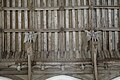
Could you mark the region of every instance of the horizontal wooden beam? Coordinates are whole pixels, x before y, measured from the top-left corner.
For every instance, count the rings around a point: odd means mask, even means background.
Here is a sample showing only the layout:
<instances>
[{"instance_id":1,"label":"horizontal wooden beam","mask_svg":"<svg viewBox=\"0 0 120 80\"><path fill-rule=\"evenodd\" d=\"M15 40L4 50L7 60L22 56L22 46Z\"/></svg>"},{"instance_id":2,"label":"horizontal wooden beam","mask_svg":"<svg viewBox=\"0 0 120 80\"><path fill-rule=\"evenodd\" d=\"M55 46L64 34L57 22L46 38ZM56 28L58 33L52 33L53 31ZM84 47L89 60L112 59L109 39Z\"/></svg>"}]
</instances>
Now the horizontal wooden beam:
<instances>
[{"instance_id":1,"label":"horizontal wooden beam","mask_svg":"<svg viewBox=\"0 0 120 80\"><path fill-rule=\"evenodd\" d=\"M0 71L0 75L27 75L28 71L27 73L27 70L25 71L16 71L10 70L12 71Z\"/></svg>"},{"instance_id":2,"label":"horizontal wooden beam","mask_svg":"<svg viewBox=\"0 0 120 80\"><path fill-rule=\"evenodd\" d=\"M92 60L88 59L84 60L86 59L82 60L77 61L79 60L74 61L70 60L72 61L63 61L65 62L61 61L49 61L48 59L48 61L34 60L32 61L35 61L37 65L38 64L54 64L52 63L57 64L79 64L83 63L88 64L92 62ZM27 59L0 59L1 64L7 64L8 63L9 64L13 64L15 62L27 62ZM108 59L98 60L97 59L98 63L120 63L120 59L114 59L116 58L112 59Z\"/></svg>"},{"instance_id":3,"label":"horizontal wooden beam","mask_svg":"<svg viewBox=\"0 0 120 80\"><path fill-rule=\"evenodd\" d=\"M42 74L92 74L93 73L92 69L90 70L82 70L84 71L78 70L64 70L66 71L58 70L51 70L43 71L35 70L34 69L33 74L37 75Z\"/></svg>"},{"instance_id":4,"label":"horizontal wooden beam","mask_svg":"<svg viewBox=\"0 0 120 80\"><path fill-rule=\"evenodd\" d=\"M3 29L3 32L28 32L32 31L37 32L68 32L77 31L81 31L90 30L90 29L76 28L64 28L60 29ZM92 30L103 31L120 31L120 29L118 28L97 28Z\"/></svg>"},{"instance_id":5,"label":"horizontal wooden beam","mask_svg":"<svg viewBox=\"0 0 120 80\"><path fill-rule=\"evenodd\" d=\"M78 62L74 62L70 61L72 62L68 61L70 62L36 62L36 65L42 65L40 64L45 65L62 65L60 64L65 65L72 65L77 64L75 65L80 64L91 64L91 61L85 61L81 62L83 61Z\"/></svg>"},{"instance_id":6,"label":"horizontal wooden beam","mask_svg":"<svg viewBox=\"0 0 120 80\"><path fill-rule=\"evenodd\" d=\"M31 8L25 7L2 7L0 10L60 10L60 7L34 7L30 9ZM74 9L89 9L91 7L87 6L67 6L69 7L65 6L65 8L63 5L63 9L67 10ZM119 9L119 6L98 6L96 5L92 7L94 9L99 8L112 9Z\"/></svg>"},{"instance_id":7,"label":"horizontal wooden beam","mask_svg":"<svg viewBox=\"0 0 120 80\"><path fill-rule=\"evenodd\" d=\"M33 70L33 74L32 72L33 75L46 74L93 74L93 70L92 69L80 70L67 70L63 71L59 70L51 70L43 71L36 69L38 70ZM18 71L8 70L10 71L6 70L2 70L4 71L0 71L0 75L27 75L27 70ZM119 69L98 69L99 74L112 73L116 73L114 72L119 71Z\"/></svg>"},{"instance_id":8,"label":"horizontal wooden beam","mask_svg":"<svg viewBox=\"0 0 120 80\"><path fill-rule=\"evenodd\" d=\"M93 69L87 69L83 70L68 70L64 71L58 70L49 70L45 71L33 70L33 74L39 75L40 74L93 74ZM98 69L98 73L101 74L109 73L113 73L117 71L120 71L119 69Z\"/></svg>"},{"instance_id":9,"label":"horizontal wooden beam","mask_svg":"<svg viewBox=\"0 0 120 80\"><path fill-rule=\"evenodd\" d=\"M28 60L26 59L0 59L1 64L3 62L26 62Z\"/></svg>"}]
</instances>

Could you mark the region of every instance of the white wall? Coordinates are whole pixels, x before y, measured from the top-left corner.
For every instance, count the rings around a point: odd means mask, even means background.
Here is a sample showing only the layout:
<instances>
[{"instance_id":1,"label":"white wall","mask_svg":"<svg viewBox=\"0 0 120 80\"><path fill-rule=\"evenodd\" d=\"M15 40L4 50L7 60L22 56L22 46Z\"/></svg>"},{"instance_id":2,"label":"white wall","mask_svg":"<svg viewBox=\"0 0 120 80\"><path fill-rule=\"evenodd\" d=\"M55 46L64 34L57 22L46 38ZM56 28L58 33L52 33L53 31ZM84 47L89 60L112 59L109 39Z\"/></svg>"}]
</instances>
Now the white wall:
<instances>
[{"instance_id":1,"label":"white wall","mask_svg":"<svg viewBox=\"0 0 120 80\"><path fill-rule=\"evenodd\" d=\"M58 75L60 76L56 76L46 79L47 80L80 80L82 79L78 79L70 76L62 75Z\"/></svg>"},{"instance_id":2,"label":"white wall","mask_svg":"<svg viewBox=\"0 0 120 80\"><path fill-rule=\"evenodd\" d=\"M12 79L4 77L1 77L0 75L0 80L12 80Z\"/></svg>"},{"instance_id":3,"label":"white wall","mask_svg":"<svg viewBox=\"0 0 120 80\"><path fill-rule=\"evenodd\" d=\"M114 80L120 80L120 77L116 77L118 78L111 79Z\"/></svg>"}]
</instances>

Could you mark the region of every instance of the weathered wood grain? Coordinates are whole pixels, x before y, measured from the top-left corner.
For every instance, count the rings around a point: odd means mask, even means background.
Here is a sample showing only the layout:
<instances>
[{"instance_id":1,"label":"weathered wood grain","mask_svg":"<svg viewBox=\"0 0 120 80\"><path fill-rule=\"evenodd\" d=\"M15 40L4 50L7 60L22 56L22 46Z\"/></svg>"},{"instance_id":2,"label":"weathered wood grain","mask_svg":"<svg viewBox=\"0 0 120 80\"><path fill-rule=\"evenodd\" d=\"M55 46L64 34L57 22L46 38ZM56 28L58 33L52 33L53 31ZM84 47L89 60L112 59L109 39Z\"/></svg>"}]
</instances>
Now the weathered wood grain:
<instances>
[{"instance_id":1,"label":"weathered wood grain","mask_svg":"<svg viewBox=\"0 0 120 80\"><path fill-rule=\"evenodd\" d=\"M101 15L100 11L101 13L100 9L97 9L96 13L97 11L97 18L96 16L97 22L97 28L100 28L101 26ZM102 42L101 38L101 34L99 36L98 45L98 49L99 53L101 50L101 46ZM100 6L98 5L100 5L100 0L97 0L96 5Z\"/></svg>"},{"instance_id":2,"label":"weathered wood grain","mask_svg":"<svg viewBox=\"0 0 120 80\"><path fill-rule=\"evenodd\" d=\"M52 37L52 33L50 31L48 34L48 51L51 51L53 46L52 45L52 39L53 41ZM51 13L53 12L50 10L48 12L48 28L51 29L52 29L53 25L52 24L52 15L55 15ZM52 5L51 0L49 0L48 3L48 7L51 7L51 3ZM52 58L52 54L48 53L48 54L50 57L51 58Z\"/></svg>"},{"instance_id":3,"label":"weathered wood grain","mask_svg":"<svg viewBox=\"0 0 120 80\"><path fill-rule=\"evenodd\" d=\"M16 16L15 11L12 11L12 29L16 29ZM15 42L15 33L13 31L12 38L12 51L15 52L15 45L16 47ZM13 0L12 3L12 7L15 7L15 0Z\"/></svg>"},{"instance_id":4,"label":"weathered wood grain","mask_svg":"<svg viewBox=\"0 0 120 80\"><path fill-rule=\"evenodd\" d=\"M24 12L24 25L25 27L23 28L28 29L28 11L26 9ZM24 7L27 7L27 3L28 4L27 0L24 0ZM26 45L25 46L26 48ZM26 50L25 49L25 51L26 51Z\"/></svg>"},{"instance_id":5,"label":"weathered wood grain","mask_svg":"<svg viewBox=\"0 0 120 80\"><path fill-rule=\"evenodd\" d=\"M65 51L63 50L65 50L65 36L64 32L61 31L59 35L59 47L60 51ZM64 12L65 11L61 10L59 12L59 25L60 23L59 28L62 30L64 27ZM64 6L64 0L60 0L59 2L59 6ZM64 57L64 53L62 52L61 53L61 55L60 53L61 57Z\"/></svg>"},{"instance_id":6,"label":"weathered wood grain","mask_svg":"<svg viewBox=\"0 0 120 80\"><path fill-rule=\"evenodd\" d=\"M70 49L70 45L68 44L70 44L69 40L70 42L69 37L69 32L66 32L66 51L68 52ZM69 28L69 23L70 25L69 20L69 10L66 10L66 28ZM69 6L69 0L66 0L66 6ZM66 56L69 57L69 53L66 53Z\"/></svg>"},{"instance_id":7,"label":"weathered wood grain","mask_svg":"<svg viewBox=\"0 0 120 80\"><path fill-rule=\"evenodd\" d=\"M6 38L7 42L6 44L5 44L7 52L9 53L10 51L10 33L7 33L7 40ZM7 29L10 29L10 11L7 11ZM6 2L8 8L10 5L10 0L7 0L7 4Z\"/></svg>"},{"instance_id":8,"label":"weathered wood grain","mask_svg":"<svg viewBox=\"0 0 120 80\"><path fill-rule=\"evenodd\" d=\"M72 27L75 28L76 26L76 20L75 11L76 10L72 9ZM73 37L73 44L72 42L73 46L73 51L77 50L76 49L76 38L77 40L76 36L76 32L73 31L72 35ZM72 0L72 6L75 6L75 0ZM76 57L77 54L75 53L72 54Z\"/></svg>"},{"instance_id":9,"label":"weathered wood grain","mask_svg":"<svg viewBox=\"0 0 120 80\"><path fill-rule=\"evenodd\" d=\"M22 24L21 26L22 22L21 15L21 11L18 11L18 29L21 29ZM21 38L22 40L21 35L21 33L18 33L18 50L20 53L22 48L21 43ZM21 2L22 4L21 0L19 0L18 3L18 7L21 7Z\"/></svg>"},{"instance_id":10,"label":"weathered wood grain","mask_svg":"<svg viewBox=\"0 0 120 80\"><path fill-rule=\"evenodd\" d=\"M114 43L113 39L114 41L113 36L113 32L109 31L109 49L111 54L111 57L113 57L113 54L111 52L114 48L114 46L112 45L114 45L113 41ZM112 27L112 10L110 9L108 9L108 15L109 27ZM111 0L109 0L108 3L108 5L111 5L112 4Z\"/></svg>"},{"instance_id":11,"label":"weathered wood grain","mask_svg":"<svg viewBox=\"0 0 120 80\"><path fill-rule=\"evenodd\" d=\"M87 38L85 34L84 34L83 38L84 42L84 46L82 47L84 47L84 51L85 51L83 56L85 59L87 55L88 56L87 54L89 50L88 51L88 47L91 47L89 46L88 45L88 41L86 40ZM84 9L83 13L84 12L83 16L84 28L88 28L88 18L87 9ZM84 0L83 3L83 5L87 5L87 0ZM86 38L86 39L85 40L85 38Z\"/></svg>"},{"instance_id":12,"label":"weathered wood grain","mask_svg":"<svg viewBox=\"0 0 120 80\"><path fill-rule=\"evenodd\" d=\"M3 10L1 13L1 21L2 19L1 27L2 29L6 28L4 26L4 17L5 15ZM1 41L2 45L1 44L2 47L2 51L1 49L2 53L5 49L4 45L5 47L4 43L5 45L4 34L5 33L2 33L2 37ZM3 0L2 1L2 6L1 4L2 8L4 3ZM2 55L1 54L1 56L2 56Z\"/></svg>"},{"instance_id":13,"label":"weathered wood grain","mask_svg":"<svg viewBox=\"0 0 120 80\"><path fill-rule=\"evenodd\" d=\"M114 9L114 27L117 28L118 28L118 10L116 9ZM115 50L118 51L118 44L119 40L118 39L118 33L119 32L115 31ZM116 0L114 0L114 5L117 5L118 3L118 1Z\"/></svg>"},{"instance_id":14,"label":"weathered wood grain","mask_svg":"<svg viewBox=\"0 0 120 80\"><path fill-rule=\"evenodd\" d=\"M106 51L107 47L107 45L106 40L107 40L106 36L106 32L107 31L103 32L103 45L102 43L103 47L102 45L104 51ZM105 13L105 9L102 9L102 27L104 27L105 29L106 25L106 20L105 17L106 19L105 15L106 17ZM102 0L102 4L105 5L105 0Z\"/></svg>"},{"instance_id":15,"label":"weathered wood grain","mask_svg":"<svg viewBox=\"0 0 120 80\"><path fill-rule=\"evenodd\" d=\"M79 45L78 46L78 50L80 50L80 54L79 51L76 56L78 58L83 58L81 56L81 52L82 48L81 50L82 44L82 38L81 40L82 36L81 37L82 33L80 32L77 34L79 35L78 38ZM83 27L82 24L83 26L82 22L83 20L81 14L82 16L82 10L78 10L78 28L82 28ZM79 0L78 1L78 6L82 5L81 4L81 1Z\"/></svg>"},{"instance_id":16,"label":"weathered wood grain","mask_svg":"<svg viewBox=\"0 0 120 80\"><path fill-rule=\"evenodd\" d=\"M109 32L109 49L111 52L112 48L112 32ZM111 16L111 9L108 9L108 15L109 23L109 27L112 27ZM111 5L111 0L109 0L108 3L108 5Z\"/></svg>"},{"instance_id":17,"label":"weathered wood grain","mask_svg":"<svg viewBox=\"0 0 120 80\"><path fill-rule=\"evenodd\" d=\"M38 32L38 57L42 57L41 54L41 52L40 54L42 47L41 49L42 45L42 41L41 43L42 38L41 40L42 36L41 38L41 32ZM37 16L38 14L37 19L37 29L40 30L41 28L41 11L37 11ZM41 1L39 0L37 0L37 7L41 7L40 6Z\"/></svg>"},{"instance_id":18,"label":"weathered wood grain","mask_svg":"<svg viewBox=\"0 0 120 80\"><path fill-rule=\"evenodd\" d=\"M101 1L99 0L94 0L94 5L91 7L89 4L88 0L82 0L84 1L78 0L24 0L15 1L13 0L13 2L5 1L6 2L4 3L9 3L9 7L7 4L3 7L2 14L2 18L6 17L5 18L5 21L3 18L2 27L4 32L2 34L2 50L10 52L10 50L14 51L19 50L17 51L26 50L24 49L23 40L24 34L25 32L34 31L38 33L38 36L36 44L33 44L34 49L36 52L38 51L39 55L43 58L47 58L47 56L49 52L51 53L49 58L55 59L62 58L82 58L86 59L87 58L91 58L90 54L90 45L88 41L86 39L86 35L83 30L87 30L89 31L94 28L98 31L102 31L102 36L98 45L98 49L99 51L104 50L106 57L115 57L113 54L108 51L111 50L118 49L119 38L118 34L120 30L118 26L118 20L119 20L117 16L119 14L118 11L119 8L117 0L114 1L114 5L110 5L113 4L111 0L107 1L106 0L102 0L102 5L100 5ZM90 26L90 12L89 8L93 8L92 12L93 12L92 16L95 18L92 20L93 24L91 29ZM40 51L44 53L39 53ZM47 51L45 53L43 51ZM5 39L4 37L5 34ZM43 55L44 57L41 56Z\"/></svg>"},{"instance_id":19,"label":"weathered wood grain","mask_svg":"<svg viewBox=\"0 0 120 80\"><path fill-rule=\"evenodd\" d=\"M44 10L43 13L43 28L46 29L47 27L47 22L46 19L47 21L46 14L46 10ZM48 47L47 40L47 33L43 33L44 35L44 51L47 51L48 49L48 48L47 45ZM46 0L43 0L43 6L46 7ZM44 58L46 58L46 54L45 53Z\"/></svg>"}]
</instances>

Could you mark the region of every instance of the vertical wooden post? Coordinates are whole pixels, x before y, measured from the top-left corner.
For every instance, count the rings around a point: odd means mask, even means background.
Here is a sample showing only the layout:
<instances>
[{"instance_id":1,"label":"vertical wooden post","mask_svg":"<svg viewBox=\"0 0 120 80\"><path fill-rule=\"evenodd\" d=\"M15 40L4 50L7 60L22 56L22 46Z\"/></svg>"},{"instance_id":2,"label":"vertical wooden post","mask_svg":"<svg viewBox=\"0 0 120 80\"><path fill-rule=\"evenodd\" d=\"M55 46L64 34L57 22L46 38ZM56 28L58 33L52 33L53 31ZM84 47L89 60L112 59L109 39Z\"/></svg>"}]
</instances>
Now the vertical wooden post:
<instances>
[{"instance_id":1,"label":"vertical wooden post","mask_svg":"<svg viewBox=\"0 0 120 80\"><path fill-rule=\"evenodd\" d=\"M33 43L35 42L37 34L36 36L36 33L32 32L28 32L30 33L25 33L25 37L24 42L26 44L26 48L28 57L28 80L32 80L32 74L31 65L31 61L33 61Z\"/></svg>"},{"instance_id":2,"label":"vertical wooden post","mask_svg":"<svg viewBox=\"0 0 120 80\"><path fill-rule=\"evenodd\" d=\"M98 76L97 63L97 42L94 42L93 38L92 40L92 52L93 58L94 70L94 74L95 80L98 80Z\"/></svg>"},{"instance_id":3,"label":"vertical wooden post","mask_svg":"<svg viewBox=\"0 0 120 80\"><path fill-rule=\"evenodd\" d=\"M28 61L28 80L32 80L32 74L31 65L31 61L33 57L32 56L33 51L32 47L32 43L31 42L27 42L26 45L27 49ZM29 15L30 19L29 28L32 29L33 29L34 25L34 11L33 10L34 4L33 0L28 0L28 5L29 3L28 7L30 8L30 17ZM27 1L26 4L25 6L27 6ZM27 13L27 12L26 11L26 13ZM26 27L27 29L27 26ZM32 40L31 39L31 41L32 41Z\"/></svg>"},{"instance_id":4,"label":"vertical wooden post","mask_svg":"<svg viewBox=\"0 0 120 80\"><path fill-rule=\"evenodd\" d=\"M28 60L28 80L32 80L32 73L31 66L32 54L33 50L32 52L32 43L26 43L27 47Z\"/></svg>"},{"instance_id":5,"label":"vertical wooden post","mask_svg":"<svg viewBox=\"0 0 120 80\"><path fill-rule=\"evenodd\" d=\"M95 80L98 80L98 76L97 63L97 43L94 39L92 35L91 47L92 46L91 48L92 58L93 63L94 67L94 74ZM90 6L89 10L90 8L89 13L89 28L93 29L92 28L93 26L92 23L92 19L93 21L92 14L93 8L92 7L93 3L92 5L92 0L89 0L89 6ZM91 34L94 35L92 32L94 30L91 30Z\"/></svg>"}]
</instances>

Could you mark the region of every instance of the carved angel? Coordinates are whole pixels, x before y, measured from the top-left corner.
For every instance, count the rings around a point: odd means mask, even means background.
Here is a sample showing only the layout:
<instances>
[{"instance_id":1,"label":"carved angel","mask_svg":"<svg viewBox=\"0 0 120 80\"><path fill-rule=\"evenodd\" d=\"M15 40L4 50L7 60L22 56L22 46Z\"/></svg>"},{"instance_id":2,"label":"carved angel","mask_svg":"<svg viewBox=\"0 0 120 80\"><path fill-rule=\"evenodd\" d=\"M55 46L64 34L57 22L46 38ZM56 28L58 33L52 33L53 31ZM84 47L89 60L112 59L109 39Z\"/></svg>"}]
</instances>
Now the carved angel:
<instances>
[{"instance_id":1,"label":"carved angel","mask_svg":"<svg viewBox=\"0 0 120 80\"><path fill-rule=\"evenodd\" d=\"M100 36L101 32L99 31L96 32L94 31L91 32L86 30L85 31L87 34L87 41L90 41L92 39L95 41L99 41Z\"/></svg>"},{"instance_id":2,"label":"carved angel","mask_svg":"<svg viewBox=\"0 0 120 80\"><path fill-rule=\"evenodd\" d=\"M37 33L31 32L27 33L25 33L24 43L29 42L30 43L35 42L35 41L37 37Z\"/></svg>"}]
</instances>

